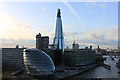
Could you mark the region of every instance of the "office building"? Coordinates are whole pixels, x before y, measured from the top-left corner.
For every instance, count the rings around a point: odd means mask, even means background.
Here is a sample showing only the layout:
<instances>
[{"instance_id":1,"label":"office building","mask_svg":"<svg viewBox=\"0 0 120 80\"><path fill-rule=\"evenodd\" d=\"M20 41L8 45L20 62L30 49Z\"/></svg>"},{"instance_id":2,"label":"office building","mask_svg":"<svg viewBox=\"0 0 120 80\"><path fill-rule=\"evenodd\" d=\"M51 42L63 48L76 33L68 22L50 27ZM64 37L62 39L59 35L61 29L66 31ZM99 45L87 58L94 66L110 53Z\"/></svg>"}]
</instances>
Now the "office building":
<instances>
[{"instance_id":1,"label":"office building","mask_svg":"<svg viewBox=\"0 0 120 80\"><path fill-rule=\"evenodd\" d=\"M71 49L73 50L65 50L64 55L64 65L67 66L75 66L73 67L78 66L80 66L89 65L93 63L95 63L96 59L96 55L95 50L88 50L90 49L86 50L84 49L82 50L78 49L80 50L75 50Z\"/></svg>"},{"instance_id":2,"label":"office building","mask_svg":"<svg viewBox=\"0 0 120 80\"><path fill-rule=\"evenodd\" d=\"M90 44L90 50L92 50L92 46Z\"/></svg>"},{"instance_id":3,"label":"office building","mask_svg":"<svg viewBox=\"0 0 120 80\"><path fill-rule=\"evenodd\" d=\"M42 76L46 75L44 76L48 75L52 75L54 73L55 69L55 68L54 64L52 60L49 56L50 55L48 55L44 52L38 49L24 49L23 56L24 60L23 58L25 66L25 67L27 71L28 74L35 76Z\"/></svg>"},{"instance_id":4,"label":"office building","mask_svg":"<svg viewBox=\"0 0 120 80\"><path fill-rule=\"evenodd\" d=\"M56 28L55 32L54 43L53 41L54 49L53 47L55 54L54 53L55 56L55 66L63 66L63 62L64 48L64 39L62 25L61 14L60 9L58 9L56 23Z\"/></svg>"},{"instance_id":5,"label":"office building","mask_svg":"<svg viewBox=\"0 0 120 80\"><path fill-rule=\"evenodd\" d=\"M13 72L23 69L21 68L25 68L23 58L23 50L26 48L2 48L2 71L4 72L5 71L9 71ZM53 62L55 62L54 54L55 54L53 50L46 49L45 52L51 57Z\"/></svg>"},{"instance_id":6,"label":"office building","mask_svg":"<svg viewBox=\"0 0 120 80\"><path fill-rule=\"evenodd\" d=\"M41 46L42 44L41 49L48 49L49 43L49 37L47 36L42 36L41 39Z\"/></svg>"},{"instance_id":7,"label":"office building","mask_svg":"<svg viewBox=\"0 0 120 80\"><path fill-rule=\"evenodd\" d=\"M74 49L79 49L79 44L76 44L74 40L73 46L72 44L73 48Z\"/></svg>"},{"instance_id":8,"label":"office building","mask_svg":"<svg viewBox=\"0 0 120 80\"><path fill-rule=\"evenodd\" d=\"M47 36L41 36L40 32L39 34L36 35L36 48L39 49L48 49L49 41L49 37Z\"/></svg>"},{"instance_id":9,"label":"office building","mask_svg":"<svg viewBox=\"0 0 120 80\"><path fill-rule=\"evenodd\" d=\"M2 48L2 69L3 71L7 70L12 71L16 71L21 69L24 68L23 59L23 52L22 52L24 48Z\"/></svg>"},{"instance_id":10,"label":"office building","mask_svg":"<svg viewBox=\"0 0 120 80\"><path fill-rule=\"evenodd\" d=\"M41 49L41 34L40 33L36 35L36 47L37 49Z\"/></svg>"},{"instance_id":11,"label":"office building","mask_svg":"<svg viewBox=\"0 0 120 80\"><path fill-rule=\"evenodd\" d=\"M56 26L55 35L53 45L54 43L54 49L61 50L62 50L62 54L64 51L64 39L62 26L61 13L59 8L57 14Z\"/></svg>"}]
</instances>

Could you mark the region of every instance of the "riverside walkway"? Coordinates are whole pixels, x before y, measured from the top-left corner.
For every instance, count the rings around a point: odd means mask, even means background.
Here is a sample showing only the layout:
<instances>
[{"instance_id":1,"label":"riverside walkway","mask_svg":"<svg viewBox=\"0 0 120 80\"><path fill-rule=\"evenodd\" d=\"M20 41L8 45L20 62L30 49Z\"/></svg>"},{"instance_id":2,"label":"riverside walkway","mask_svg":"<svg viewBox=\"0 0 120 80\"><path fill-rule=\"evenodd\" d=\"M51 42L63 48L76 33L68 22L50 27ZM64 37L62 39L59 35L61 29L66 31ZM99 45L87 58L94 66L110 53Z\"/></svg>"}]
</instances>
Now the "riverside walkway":
<instances>
[{"instance_id":1,"label":"riverside walkway","mask_svg":"<svg viewBox=\"0 0 120 80\"><path fill-rule=\"evenodd\" d=\"M106 57L106 61L105 59L104 64L111 66L111 69L108 69L102 66L97 67L93 69L88 72L86 72L82 74L76 75L72 77L68 78L68 80L71 79L73 79L78 78L76 79L80 78L78 79L82 78L80 79L84 78L88 79L93 78L99 78L103 80L105 79L106 80L119 80L120 78L120 74L118 74L118 68L116 66L116 62L118 62L118 58L114 58L114 60L110 59L112 58L108 56L103 56Z\"/></svg>"}]
</instances>

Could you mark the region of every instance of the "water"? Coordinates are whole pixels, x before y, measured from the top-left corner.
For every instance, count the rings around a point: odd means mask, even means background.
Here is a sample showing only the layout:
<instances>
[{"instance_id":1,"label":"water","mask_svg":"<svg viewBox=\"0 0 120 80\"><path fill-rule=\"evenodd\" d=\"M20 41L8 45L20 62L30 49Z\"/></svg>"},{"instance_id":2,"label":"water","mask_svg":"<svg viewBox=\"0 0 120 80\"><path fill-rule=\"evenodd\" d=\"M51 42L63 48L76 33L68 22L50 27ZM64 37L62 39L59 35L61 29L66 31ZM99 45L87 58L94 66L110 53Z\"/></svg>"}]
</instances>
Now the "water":
<instances>
[{"instance_id":1,"label":"water","mask_svg":"<svg viewBox=\"0 0 120 80\"><path fill-rule=\"evenodd\" d=\"M110 60L112 59L108 56L103 56L107 58L107 60L103 62L106 64L107 64L111 66L111 70L109 70L101 66L98 67L87 72L80 74L76 75L73 77L70 78L118 78L116 79L120 78L120 74L118 74L118 68L116 67L116 63L118 60L118 58L113 58L116 60Z\"/></svg>"}]
</instances>

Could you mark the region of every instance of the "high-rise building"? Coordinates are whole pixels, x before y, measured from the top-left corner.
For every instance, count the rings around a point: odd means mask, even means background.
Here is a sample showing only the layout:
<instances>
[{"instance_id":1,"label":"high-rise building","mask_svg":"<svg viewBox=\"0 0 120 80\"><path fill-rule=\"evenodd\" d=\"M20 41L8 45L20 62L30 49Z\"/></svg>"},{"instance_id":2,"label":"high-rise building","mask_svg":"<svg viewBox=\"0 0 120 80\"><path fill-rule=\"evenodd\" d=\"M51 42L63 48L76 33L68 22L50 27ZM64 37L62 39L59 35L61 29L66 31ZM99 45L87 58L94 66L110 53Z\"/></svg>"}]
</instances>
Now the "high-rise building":
<instances>
[{"instance_id":1,"label":"high-rise building","mask_svg":"<svg viewBox=\"0 0 120 80\"><path fill-rule=\"evenodd\" d=\"M47 36L42 36L41 39L41 46L42 44L41 49L48 49L49 41L49 37Z\"/></svg>"},{"instance_id":2,"label":"high-rise building","mask_svg":"<svg viewBox=\"0 0 120 80\"><path fill-rule=\"evenodd\" d=\"M40 32L39 34L36 35L36 48L39 49L47 49L49 44L49 37L47 36L41 36Z\"/></svg>"},{"instance_id":3,"label":"high-rise building","mask_svg":"<svg viewBox=\"0 0 120 80\"><path fill-rule=\"evenodd\" d=\"M55 57L55 66L59 66L57 67L63 66L64 62L63 62L64 48L64 39L62 25L61 14L60 9L58 9L56 23L56 28L55 32L54 43L53 41L54 49L53 47L55 54L54 53Z\"/></svg>"},{"instance_id":4,"label":"high-rise building","mask_svg":"<svg viewBox=\"0 0 120 80\"><path fill-rule=\"evenodd\" d=\"M41 34L40 33L36 35L36 47L37 49L41 49Z\"/></svg>"},{"instance_id":5,"label":"high-rise building","mask_svg":"<svg viewBox=\"0 0 120 80\"><path fill-rule=\"evenodd\" d=\"M99 45L97 49L98 51L99 53L100 51Z\"/></svg>"},{"instance_id":6,"label":"high-rise building","mask_svg":"<svg viewBox=\"0 0 120 80\"><path fill-rule=\"evenodd\" d=\"M57 14L56 26L55 35L53 45L54 43L54 49L57 50L62 50L62 54L64 51L64 39L62 26L61 13L59 8Z\"/></svg>"},{"instance_id":7,"label":"high-rise building","mask_svg":"<svg viewBox=\"0 0 120 80\"><path fill-rule=\"evenodd\" d=\"M72 44L73 48L74 49L79 49L79 44L76 44L74 40L73 46Z\"/></svg>"},{"instance_id":8,"label":"high-rise building","mask_svg":"<svg viewBox=\"0 0 120 80\"><path fill-rule=\"evenodd\" d=\"M92 50L92 45L90 45L90 50Z\"/></svg>"}]
</instances>

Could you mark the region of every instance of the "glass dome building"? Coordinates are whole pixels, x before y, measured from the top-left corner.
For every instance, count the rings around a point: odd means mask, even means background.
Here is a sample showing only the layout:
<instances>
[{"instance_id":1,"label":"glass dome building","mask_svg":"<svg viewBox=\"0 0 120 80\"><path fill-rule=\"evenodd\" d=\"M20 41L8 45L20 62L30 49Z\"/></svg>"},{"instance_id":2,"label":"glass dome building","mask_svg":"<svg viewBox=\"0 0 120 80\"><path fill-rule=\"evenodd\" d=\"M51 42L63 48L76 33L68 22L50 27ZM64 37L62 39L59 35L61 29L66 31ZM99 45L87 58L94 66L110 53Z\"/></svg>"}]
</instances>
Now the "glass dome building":
<instances>
[{"instance_id":1,"label":"glass dome building","mask_svg":"<svg viewBox=\"0 0 120 80\"><path fill-rule=\"evenodd\" d=\"M52 75L54 73L55 69L55 68L54 64L52 60L49 56L50 55L48 55L44 52L38 49L24 49L23 54L24 64L28 74L35 76L45 75L43 76L48 75Z\"/></svg>"}]
</instances>

